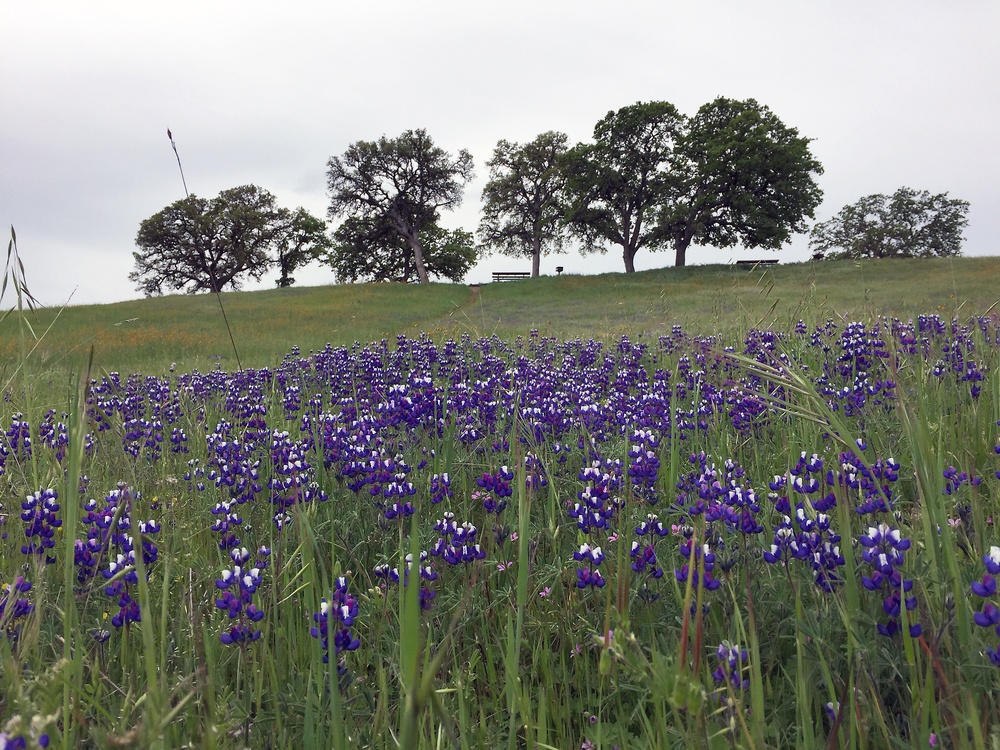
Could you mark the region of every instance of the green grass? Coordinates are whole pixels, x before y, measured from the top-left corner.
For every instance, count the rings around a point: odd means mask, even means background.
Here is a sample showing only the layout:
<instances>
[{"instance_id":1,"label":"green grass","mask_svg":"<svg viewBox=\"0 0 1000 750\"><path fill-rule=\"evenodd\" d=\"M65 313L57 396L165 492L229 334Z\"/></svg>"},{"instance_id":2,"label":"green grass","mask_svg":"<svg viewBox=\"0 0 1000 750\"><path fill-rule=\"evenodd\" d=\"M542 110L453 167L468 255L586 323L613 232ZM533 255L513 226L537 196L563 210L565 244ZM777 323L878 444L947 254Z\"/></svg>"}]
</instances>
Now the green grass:
<instances>
[{"instance_id":1,"label":"green grass","mask_svg":"<svg viewBox=\"0 0 1000 750\"><path fill-rule=\"evenodd\" d=\"M1000 257L789 264L755 269L716 265L590 276L567 275L470 287L450 284L413 285L375 284L280 289L221 295L243 365L250 367L274 366L293 345L305 352L330 344L343 345L423 332L437 340L469 334L475 337L494 335L509 340L535 329L563 339L668 333L675 323L696 331L728 332L758 325L785 325L800 318L812 323L829 317L883 314L905 317L936 311L944 316L982 314L1000 300L996 282L1000 275ZM42 309L28 316L36 332L44 331L59 314L59 319L37 347L42 369L71 369L92 344L97 368L104 371L165 373L175 361L183 370L235 369L235 358L216 298L211 295L178 295L105 305ZM19 358L15 318L0 323L0 377Z\"/></svg>"}]
</instances>

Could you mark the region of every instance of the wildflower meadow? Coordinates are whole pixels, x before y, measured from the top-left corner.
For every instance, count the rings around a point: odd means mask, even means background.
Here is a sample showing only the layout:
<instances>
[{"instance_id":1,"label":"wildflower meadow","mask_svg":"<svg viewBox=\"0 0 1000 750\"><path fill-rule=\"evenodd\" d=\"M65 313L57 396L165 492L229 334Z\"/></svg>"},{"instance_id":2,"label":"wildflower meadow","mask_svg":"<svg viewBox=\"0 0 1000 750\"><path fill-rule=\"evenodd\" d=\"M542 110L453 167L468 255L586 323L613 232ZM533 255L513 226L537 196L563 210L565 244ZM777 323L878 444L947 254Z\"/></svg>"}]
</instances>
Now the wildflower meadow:
<instances>
[{"instance_id":1,"label":"wildflower meadow","mask_svg":"<svg viewBox=\"0 0 1000 750\"><path fill-rule=\"evenodd\" d=\"M933 316L799 322L786 330L750 329L739 340L674 328L667 336L560 341L534 332L516 339L407 337L289 354L274 368L83 376L56 403L38 403L27 377L7 382L0 439L0 731L8 747L631 747L998 747L1000 711L1000 446L1000 324L992 317L950 320Z\"/></svg>"}]
</instances>

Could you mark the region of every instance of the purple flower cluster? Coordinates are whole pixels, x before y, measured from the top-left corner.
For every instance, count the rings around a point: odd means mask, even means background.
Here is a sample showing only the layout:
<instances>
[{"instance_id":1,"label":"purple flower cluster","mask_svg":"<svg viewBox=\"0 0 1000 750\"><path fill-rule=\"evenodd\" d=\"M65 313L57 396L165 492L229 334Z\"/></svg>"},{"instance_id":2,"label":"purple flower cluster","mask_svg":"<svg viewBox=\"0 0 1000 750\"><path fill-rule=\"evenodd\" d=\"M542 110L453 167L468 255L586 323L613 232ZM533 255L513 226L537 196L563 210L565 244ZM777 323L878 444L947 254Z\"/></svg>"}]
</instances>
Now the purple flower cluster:
<instances>
[{"instance_id":1,"label":"purple flower cluster","mask_svg":"<svg viewBox=\"0 0 1000 750\"><path fill-rule=\"evenodd\" d=\"M578 479L587 484L577 495L579 502L575 503L569 508L568 515L576 520L577 526L582 534L591 534L600 530L607 530L618 510L625 505L620 495L622 482L621 461L595 461L589 466L584 468L579 474Z\"/></svg>"},{"instance_id":2,"label":"purple flower cluster","mask_svg":"<svg viewBox=\"0 0 1000 750\"><path fill-rule=\"evenodd\" d=\"M437 593L429 585L438 579L438 574L430 564L423 564L428 561L429 555L426 551L422 551L416 564L420 582L419 601L421 610L427 611L431 609ZM388 564L379 564L373 570L373 575L382 581L383 588L389 583L399 584L401 578L398 568L390 568ZM413 556L408 553L405 557L405 569L402 577L404 587L408 586L410 581L410 571L414 566Z\"/></svg>"},{"instance_id":3,"label":"purple flower cluster","mask_svg":"<svg viewBox=\"0 0 1000 750\"><path fill-rule=\"evenodd\" d=\"M679 554L684 561L680 568L675 569L674 573L677 581L685 585L690 578L694 590L700 586L707 591L717 590L721 585L721 581L713 577L713 572L716 562L716 556L707 542L700 545L692 545L693 530L688 527L684 530L685 538L679 548ZM702 567L703 574L699 576L699 567Z\"/></svg>"},{"instance_id":4,"label":"purple flower cluster","mask_svg":"<svg viewBox=\"0 0 1000 750\"><path fill-rule=\"evenodd\" d=\"M774 509L783 514L776 525L771 546L763 552L763 558L768 564L785 563L786 557L811 563L816 586L829 594L843 581L839 570L846 562L838 546L842 538L832 531L832 519L825 511L830 509L832 501L828 497L809 504L808 510L805 502L798 502L793 513L787 496L776 497ZM776 477L770 486L774 494L786 486L785 477Z\"/></svg>"},{"instance_id":5,"label":"purple flower cluster","mask_svg":"<svg viewBox=\"0 0 1000 750\"><path fill-rule=\"evenodd\" d=\"M53 489L38 490L21 504L22 511L21 518L25 523L25 535L28 542L20 548L23 554L28 555L45 556L46 565L54 563L57 559L47 552L55 547L55 531L62 526L62 521L57 514L60 509L57 492Z\"/></svg>"},{"instance_id":6,"label":"purple flower cluster","mask_svg":"<svg viewBox=\"0 0 1000 750\"><path fill-rule=\"evenodd\" d=\"M136 567L135 542L131 515L133 502L140 496L123 483L105 497L106 504L102 512L93 514L92 519L98 530L93 537L88 533L88 545L92 539L97 539L100 547L96 557L106 557L108 566L101 570L103 578L108 581L104 589L105 594L114 600L118 610L112 617L112 623L117 629L142 620L138 602L133 597L133 588L139 581ZM158 550L151 538L161 530L159 524L153 520L136 522L143 563L147 580L158 557ZM95 559L91 549L86 549L79 557L86 568ZM84 574L78 571L78 578Z\"/></svg>"},{"instance_id":7,"label":"purple flower cluster","mask_svg":"<svg viewBox=\"0 0 1000 750\"><path fill-rule=\"evenodd\" d=\"M911 547L910 539L902 538L900 531L883 523L876 527L870 527L866 534L860 536L858 542L863 547L862 558L872 569L871 576L862 575L861 584L870 591L885 590L883 610L888 619L885 623L879 622L877 626L879 633L888 637L894 636L899 630L899 619L902 606L909 613L917 609L917 598L912 594L913 580L903 578L900 569L904 562L904 552ZM922 631L919 621L909 625L910 637L919 637Z\"/></svg>"},{"instance_id":8,"label":"purple flower cluster","mask_svg":"<svg viewBox=\"0 0 1000 750\"><path fill-rule=\"evenodd\" d=\"M15 641L20 631L21 621L33 611L34 606L25 595L31 590L32 584L19 575L12 583L0 585L0 634L5 635L10 641Z\"/></svg>"},{"instance_id":9,"label":"purple flower cluster","mask_svg":"<svg viewBox=\"0 0 1000 750\"><path fill-rule=\"evenodd\" d=\"M232 624L220 636L221 642L226 645L236 645L243 648L259 639L263 632L255 626L264 618L264 612L254 604L254 596L262 582L262 568L266 566L266 561L258 561L254 567L247 567L252 557L250 552L244 547L230 551L232 566L222 570L220 578L215 580L215 585L222 593L215 601L215 606L226 613ZM264 554L270 554L266 547L259 551Z\"/></svg>"},{"instance_id":10,"label":"purple flower cluster","mask_svg":"<svg viewBox=\"0 0 1000 750\"><path fill-rule=\"evenodd\" d=\"M435 531L440 535L437 541L429 551L430 555L439 557L452 566L470 563L474 561L484 559L486 555L476 540L478 532L477 527L466 521L460 525L456 523L454 514L450 512L445 512L442 518L437 520L434 526Z\"/></svg>"},{"instance_id":11,"label":"purple flower cluster","mask_svg":"<svg viewBox=\"0 0 1000 750\"><path fill-rule=\"evenodd\" d=\"M303 441L292 440L288 432L275 430L272 434L271 445L271 456L272 476L268 484L270 491L270 499L275 508L274 523L280 530L287 521L287 512L297 504L317 500L322 502L328 500L328 495L315 481L313 469L307 457L307 449Z\"/></svg>"},{"instance_id":12,"label":"purple flower cluster","mask_svg":"<svg viewBox=\"0 0 1000 750\"><path fill-rule=\"evenodd\" d=\"M716 650L717 666L712 672L712 676L717 685L722 686L728 684L735 691L743 691L749 689L750 682L745 673L749 670L749 658L747 650L742 648L738 645L731 644L727 641L723 641Z\"/></svg>"},{"instance_id":13,"label":"purple flower cluster","mask_svg":"<svg viewBox=\"0 0 1000 750\"><path fill-rule=\"evenodd\" d=\"M630 463L627 472L632 484L633 496L640 502L644 502L650 505L655 505L660 497L657 482L660 463L657 453L660 445L660 439L650 430L637 430L632 434L630 439L632 443L628 453Z\"/></svg>"},{"instance_id":14,"label":"purple flower cluster","mask_svg":"<svg viewBox=\"0 0 1000 750\"><path fill-rule=\"evenodd\" d=\"M488 514L498 515L504 511L508 504L508 500L513 494L511 483L514 479L514 473L505 464L493 473L484 473L476 479L476 484L480 489L483 496L483 507Z\"/></svg>"},{"instance_id":15,"label":"purple flower cluster","mask_svg":"<svg viewBox=\"0 0 1000 750\"><path fill-rule=\"evenodd\" d=\"M430 486L430 499L432 504L437 504L452 498L454 493L451 488L451 481L448 473L435 474L431 477Z\"/></svg>"},{"instance_id":16,"label":"purple flower cluster","mask_svg":"<svg viewBox=\"0 0 1000 750\"><path fill-rule=\"evenodd\" d=\"M350 631L358 614L358 602L348 591L348 581L343 575L334 581L334 590L330 599L323 598L319 612L313 614L313 620L316 624L310 630L312 637L321 639L323 654L323 663L329 663L330 649L330 632L333 631L334 658L336 659L342 652L356 650L361 643Z\"/></svg>"},{"instance_id":17,"label":"purple flower cluster","mask_svg":"<svg viewBox=\"0 0 1000 750\"><path fill-rule=\"evenodd\" d=\"M586 563L586 567L577 567L577 581L576 586L581 589L586 589L587 587L602 588L606 585L606 580L600 572L599 567L606 557L599 546L593 546L584 542L573 554L573 560Z\"/></svg>"},{"instance_id":18,"label":"purple flower cluster","mask_svg":"<svg viewBox=\"0 0 1000 750\"><path fill-rule=\"evenodd\" d=\"M663 569L659 566L655 550L656 539L666 537L671 533L669 528L662 523L656 514L648 514L645 520L635 527L634 534L641 539L633 539L630 549L631 567L635 573L657 580L663 576Z\"/></svg>"}]
</instances>

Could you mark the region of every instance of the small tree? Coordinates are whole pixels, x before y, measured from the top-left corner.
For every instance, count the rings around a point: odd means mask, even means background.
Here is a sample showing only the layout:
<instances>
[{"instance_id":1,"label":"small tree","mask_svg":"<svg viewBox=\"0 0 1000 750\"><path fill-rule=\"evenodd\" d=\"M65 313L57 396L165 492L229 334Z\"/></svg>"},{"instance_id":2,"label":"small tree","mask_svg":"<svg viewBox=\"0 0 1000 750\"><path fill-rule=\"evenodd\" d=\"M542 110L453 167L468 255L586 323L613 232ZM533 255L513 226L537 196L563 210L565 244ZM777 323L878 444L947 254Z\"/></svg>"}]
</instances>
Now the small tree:
<instances>
[{"instance_id":1,"label":"small tree","mask_svg":"<svg viewBox=\"0 0 1000 750\"><path fill-rule=\"evenodd\" d=\"M351 145L342 157L332 157L328 162L328 185L331 201L328 213L330 218L353 217L365 231L381 233L391 229L402 238L410 250L418 279L422 284L429 281L422 243L422 232L437 222L442 209L451 209L461 204L463 187L473 176L472 156L462 149L455 158L435 145L424 129L406 131L396 139L381 138L374 142L359 141ZM383 250L388 246L383 242L354 246L360 252Z\"/></svg>"},{"instance_id":2,"label":"small tree","mask_svg":"<svg viewBox=\"0 0 1000 750\"><path fill-rule=\"evenodd\" d=\"M538 277L540 269L540 257L543 253L564 251L565 234L562 222L563 212L559 196L565 184L559 161L567 149L567 135L549 130L523 146L503 140L499 141L489 162L490 178L483 192L483 217L478 231L482 244L505 255L532 258L532 277Z\"/></svg>"},{"instance_id":3,"label":"small tree","mask_svg":"<svg viewBox=\"0 0 1000 750\"><path fill-rule=\"evenodd\" d=\"M289 287L296 281L291 275L296 269L322 257L332 244L326 233L327 226L325 222L313 216L300 207L293 212L282 209L278 209L283 215L284 227L275 236L276 264L280 274L275 284L280 288Z\"/></svg>"},{"instance_id":4,"label":"small tree","mask_svg":"<svg viewBox=\"0 0 1000 750\"><path fill-rule=\"evenodd\" d=\"M353 217L346 220L334 233L332 246L325 260L332 267L339 281L345 282L364 281L385 281L408 282L420 280L412 250L408 243L392 226ZM425 271L429 277L438 277L460 282L479 257L472 233L462 230L445 230L435 223L422 229L419 236Z\"/></svg>"},{"instance_id":5,"label":"small tree","mask_svg":"<svg viewBox=\"0 0 1000 750\"><path fill-rule=\"evenodd\" d=\"M810 246L816 259L855 259L874 258L956 256L961 252L962 232L967 225L968 201L947 198L947 192L936 195L902 186L891 196L876 194L863 197L854 204L846 206L832 219L815 225L810 234Z\"/></svg>"},{"instance_id":6,"label":"small tree","mask_svg":"<svg viewBox=\"0 0 1000 750\"><path fill-rule=\"evenodd\" d=\"M286 209L278 208L271 193L253 184L222 191L216 198L206 199L193 195L174 203L141 223L136 239L135 266L129 277L146 296L162 293L163 289L218 292L228 287L238 289L244 277L259 279L276 263L283 266L282 276L290 283L290 271L302 264L324 245L323 223L300 209L294 214ZM279 261L272 258L271 252L278 254Z\"/></svg>"}]
</instances>

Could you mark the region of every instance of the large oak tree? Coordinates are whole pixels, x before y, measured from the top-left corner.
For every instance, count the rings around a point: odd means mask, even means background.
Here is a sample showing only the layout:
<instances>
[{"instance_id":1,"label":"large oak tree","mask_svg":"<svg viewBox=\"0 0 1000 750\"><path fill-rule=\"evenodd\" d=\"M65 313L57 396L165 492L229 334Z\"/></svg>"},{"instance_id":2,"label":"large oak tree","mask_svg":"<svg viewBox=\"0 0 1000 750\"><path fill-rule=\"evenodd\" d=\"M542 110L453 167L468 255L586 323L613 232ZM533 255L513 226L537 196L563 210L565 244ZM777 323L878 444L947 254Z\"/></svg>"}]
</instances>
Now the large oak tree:
<instances>
[{"instance_id":1,"label":"large oak tree","mask_svg":"<svg viewBox=\"0 0 1000 750\"><path fill-rule=\"evenodd\" d=\"M291 271L316 256L326 245L325 224L300 208L295 213L277 206L275 197L268 191L252 184L222 191L216 198L208 199L193 195L172 204L141 223L136 238L135 267L129 277L146 296L162 293L163 289L218 292L228 287L237 289L246 277L259 279L274 265L280 265L284 282L291 283Z\"/></svg>"},{"instance_id":2,"label":"large oak tree","mask_svg":"<svg viewBox=\"0 0 1000 750\"><path fill-rule=\"evenodd\" d=\"M823 194L813 177L822 173L822 167L809 151L809 139L800 136L796 129L785 126L768 108L752 99L740 101L720 97L700 108L694 117L689 119L677 147L679 155L677 188L661 208L660 223L675 251L675 266L685 266L687 249L692 244L730 247L738 244L748 248L778 249L789 240L792 233L806 231L804 219L813 216Z\"/></svg>"},{"instance_id":3,"label":"large oak tree","mask_svg":"<svg viewBox=\"0 0 1000 750\"><path fill-rule=\"evenodd\" d=\"M595 126L593 144L579 144L567 152L562 161L565 178L566 224L584 242L582 252L604 252L608 242L621 247L626 272L634 272L634 255L643 248L657 249L669 240L657 221L657 212L670 198L675 189L674 146L682 131L684 119L672 104L665 102L649 102L631 105L609 113Z\"/></svg>"},{"instance_id":4,"label":"large oak tree","mask_svg":"<svg viewBox=\"0 0 1000 750\"><path fill-rule=\"evenodd\" d=\"M769 109L752 99L737 101L721 97L701 107L693 118L684 117L668 102L638 103L608 114L594 129L594 143L577 145L565 156L567 223L586 243L585 249L603 251L607 242L621 247L626 272L634 271L634 255L641 249L674 248L676 266L685 266L687 248L693 244L778 248L796 231L805 231L804 218L812 216L822 194L813 177L823 171L808 149L809 140L783 124Z\"/></svg>"},{"instance_id":5,"label":"large oak tree","mask_svg":"<svg viewBox=\"0 0 1000 750\"><path fill-rule=\"evenodd\" d=\"M342 156L328 160L329 218L336 219L346 216L378 230L390 229L398 234L410 249L418 278L421 283L429 282L420 233L438 221L441 210L452 209L461 203L464 185L473 178L473 161L468 151L461 150L456 157L436 146L424 129L406 131L396 139L382 137L377 141L359 141L351 145ZM386 245L358 246L358 252L380 252Z\"/></svg>"},{"instance_id":6,"label":"large oak tree","mask_svg":"<svg viewBox=\"0 0 1000 750\"><path fill-rule=\"evenodd\" d=\"M535 140L523 145L502 140L497 143L492 158L487 164L490 169L490 177L483 191L483 216L479 228L479 237L484 246L513 257L530 257L532 261L532 277L538 277L540 270L540 258L543 253L564 251L566 237L560 194L566 182L559 161L567 149L567 135L550 131L538 136Z\"/></svg>"}]
</instances>

